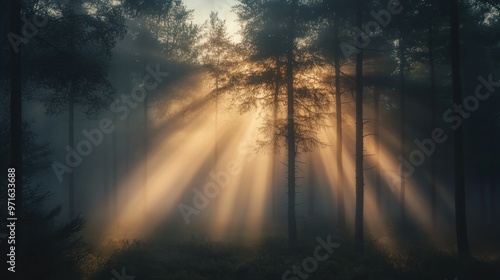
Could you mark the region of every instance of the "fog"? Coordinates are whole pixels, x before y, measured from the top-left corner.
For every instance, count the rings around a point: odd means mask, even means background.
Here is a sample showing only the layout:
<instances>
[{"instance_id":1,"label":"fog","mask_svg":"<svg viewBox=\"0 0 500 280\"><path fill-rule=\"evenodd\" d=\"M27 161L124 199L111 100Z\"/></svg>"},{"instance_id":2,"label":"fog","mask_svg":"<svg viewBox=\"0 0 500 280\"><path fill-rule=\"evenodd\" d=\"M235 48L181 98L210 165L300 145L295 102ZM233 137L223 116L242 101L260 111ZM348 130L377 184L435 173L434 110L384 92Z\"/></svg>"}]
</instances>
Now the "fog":
<instances>
[{"instance_id":1,"label":"fog","mask_svg":"<svg viewBox=\"0 0 500 280\"><path fill-rule=\"evenodd\" d=\"M26 279L41 274L43 279L107 279L127 275L143 279L303 279L452 279L495 279L499 275L498 142L500 138L499 58L500 51L499 6L487 0L460 1L457 25L453 4L430 1L272 1L123 1L24 1L17 14L13 3L0 4L3 39L0 46L2 67L0 74L2 167L6 175L1 188L2 221L16 216L16 229L4 235L16 240L14 249L1 242L2 255L6 255L8 276ZM15 187L16 214L11 214L9 197ZM323 262L314 249L319 244L328 253ZM29 263L37 264L29 271Z\"/></svg>"}]
</instances>

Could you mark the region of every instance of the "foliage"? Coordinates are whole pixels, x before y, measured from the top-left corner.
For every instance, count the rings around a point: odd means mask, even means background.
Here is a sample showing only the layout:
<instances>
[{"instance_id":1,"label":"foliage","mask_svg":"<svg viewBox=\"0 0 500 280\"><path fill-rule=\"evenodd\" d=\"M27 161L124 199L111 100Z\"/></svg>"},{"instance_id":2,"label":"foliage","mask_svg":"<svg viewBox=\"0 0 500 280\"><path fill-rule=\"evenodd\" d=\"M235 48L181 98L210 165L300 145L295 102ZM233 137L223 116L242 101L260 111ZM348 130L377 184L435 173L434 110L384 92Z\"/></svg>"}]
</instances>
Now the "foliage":
<instances>
[{"instance_id":1,"label":"foliage","mask_svg":"<svg viewBox=\"0 0 500 280\"><path fill-rule=\"evenodd\" d=\"M285 271L291 269L292 264L300 265L302 260L312 255L316 244L312 242L303 243L295 250L291 251L286 248L286 239L265 239L259 246L240 246L209 241L170 242L157 246L136 241L131 242L122 241L122 245L109 260L97 279L109 279L111 270L126 267L127 274L142 279L205 279L280 279ZM496 279L500 274L498 268L499 260L485 260L475 259L462 263L457 257L445 252L426 251L426 248L411 246L395 249L379 242L368 243L365 254L356 253L353 246L347 241L331 254L327 260L318 263L318 269L310 275L311 279L337 279L341 280L362 279L452 279L456 276L460 279L475 279L471 277L484 277L480 279Z\"/></svg>"}]
</instances>

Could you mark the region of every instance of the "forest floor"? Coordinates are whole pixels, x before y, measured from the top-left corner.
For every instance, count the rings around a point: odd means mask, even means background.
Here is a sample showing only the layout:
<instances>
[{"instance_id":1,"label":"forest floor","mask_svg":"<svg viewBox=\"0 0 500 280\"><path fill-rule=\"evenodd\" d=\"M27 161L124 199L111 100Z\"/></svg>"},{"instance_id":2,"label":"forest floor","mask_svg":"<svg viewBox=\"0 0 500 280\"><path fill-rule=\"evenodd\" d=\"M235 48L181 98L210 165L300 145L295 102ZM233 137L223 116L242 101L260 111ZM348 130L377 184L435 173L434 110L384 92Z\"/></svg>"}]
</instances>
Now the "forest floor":
<instances>
[{"instance_id":1,"label":"forest floor","mask_svg":"<svg viewBox=\"0 0 500 280\"><path fill-rule=\"evenodd\" d=\"M402 279L473 280L500 280L500 254L498 244L480 252L474 252L473 257L466 260L460 260L452 250L439 250L417 243L410 238L394 240L383 238L366 242L363 253L359 253L350 241L336 236L329 240L328 234L310 235L302 236L296 249L289 249L286 236L268 237L258 245L248 246L202 240L197 240L193 237L186 241L169 241L165 238L159 237L145 243L141 241L108 240L105 245L107 252L100 256L101 264L89 270L88 279L110 279L145 280L154 279L183 280L226 280L234 279L245 280L288 279L292 280L307 279L330 280L335 279L398 280Z\"/></svg>"}]
</instances>

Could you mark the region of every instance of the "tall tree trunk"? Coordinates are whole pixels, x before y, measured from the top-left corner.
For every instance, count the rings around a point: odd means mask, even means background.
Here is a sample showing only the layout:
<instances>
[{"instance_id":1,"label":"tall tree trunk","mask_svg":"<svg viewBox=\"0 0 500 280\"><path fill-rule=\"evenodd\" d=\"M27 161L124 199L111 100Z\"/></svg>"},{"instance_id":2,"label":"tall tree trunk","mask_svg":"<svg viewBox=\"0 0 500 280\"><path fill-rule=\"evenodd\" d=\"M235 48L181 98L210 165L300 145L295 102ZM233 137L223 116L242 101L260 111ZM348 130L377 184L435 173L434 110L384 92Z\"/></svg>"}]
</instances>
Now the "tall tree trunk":
<instances>
[{"instance_id":1,"label":"tall tree trunk","mask_svg":"<svg viewBox=\"0 0 500 280\"><path fill-rule=\"evenodd\" d=\"M313 157L311 153L309 154L308 167L308 179L309 179L307 191L307 209L308 217L310 218L314 218L315 214L315 207L314 202L316 193L316 189L314 173L314 166Z\"/></svg>"},{"instance_id":2,"label":"tall tree trunk","mask_svg":"<svg viewBox=\"0 0 500 280\"><path fill-rule=\"evenodd\" d=\"M374 127L375 127L374 131L376 164L375 169L375 181L376 201L377 209L381 212L381 196L382 198L381 191L381 176L382 168L381 170L380 149L380 119L379 106L379 102L380 96L379 91L375 86L374 91Z\"/></svg>"},{"instance_id":3,"label":"tall tree trunk","mask_svg":"<svg viewBox=\"0 0 500 280\"><path fill-rule=\"evenodd\" d=\"M16 51L13 47L10 50L9 74L10 76L10 136L11 164L8 171L10 172L12 167L15 174L15 197L16 208L15 217L22 222L24 207L23 162L23 152L22 145L23 141L22 132L22 79L21 46L17 46L20 48ZM10 33L21 35L21 5L23 1L19 0L10 0ZM23 256L17 256L17 270L23 271L28 268L24 265ZM22 223L16 223L17 236L24 236L24 228ZM22 275L19 271L17 279L21 279Z\"/></svg>"},{"instance_id":4,"label":"tall tree trunk","mask_svg":"<svg viewBox=\"0 0 500 280\"><path fill-rule=\"evenodd\" d=\"M69 137L68 144L71 149L75 150L74 143L74 113L75 93L74 86L75 80L73 79L70 86L69 93L69 98L68 102L69 107L68 116L68 139ZM76 168L71 172L69 174L69 178L68 182L69 186L68 196L69 202L69 219L71 222L75 217L75 180L74 182Z\"/></svg>"},{"instance_id":5,"label":"tall tree trunk","mask_svg":"<svg viewBox=\"0 0 500 280\"><path fill-rule=\"evenodd\" d=\"M462 257L470 257L466 219L466 207L465 184L464 167L463 144L463 126L459 126L454 132L454 139L455 143L454 147L455 163L454 161L455 181L455 210L457 245L458 254ZM450 3L450 49L452 72L453 104L462 104L463 97L461 83L460 48L459 25L459 19L458 0L452 0Z\"/></svg>"},{"instance_id":6,"label":"tall tree trunk","mask_svg":"<svg viewBox=\"0 0 500 280\"><path fill-rule=\"evenodd\" d=\"M143 198L143 202L142 200L145 221L146 221L149 213L148 212L148 169L149 147L149 121L148 114L149 110L148 93L145 94L143 111L144 127L143 139L144 149L144 177Z\"/></svg>"},{"instance_id":7,"label":"tall tree trunk","mask_svg":"<svg viewBox=\"0 0 500 280\"><path fill-rule=\"evenodd\" d=\"M433 24L431 20L429 20L428 33L429 38L428 45L428 53L430 73L430 87L431 109L431 131L437 127L436 110L436 83L435 64L434 51L433 28ZM437 189L436 180L436 163L437 157L435 151L431 156L431 214L432 226L435 230L436 224L436 193Z\"/></svg>"},{"instance_id":8,"label":"tall tree trunk","mask_svg":"<svg viewBox=\"0 0 500 280\"><path fill-rule=\"evenodd\" d=\"M483 223L486 221L486 201L485 197L486 187L486 175L484 170L480 170L479 173L479 192L480 200L479 198L480 216L480 222Z\"/></svg>"},{"instance_id":9,"label":"tall tree trunk","mask_svg":"<svg viewBox=\"0 0 500 280\"><path fill-rule=\"evenodd\" d=\"M129 173L131 163L131 159L130 142L133 142L132 138L130 126L130 120L132 117L133 112L130 112L130 113L127 117L125 122L126 126L125 133L126 131L125 144L125 167L124 174L128 175ZM125 190L125 198L124 203L127 204L129 203L129 194L131 186L130 186L127 182L123 185L126 186Z\"/></svg>"},{"instance_id":10,"label":"tall tree trunk","mask_svg":"<svg viewBox=\"0 0 500 280\"><path fill-rule=\"evenodd\" d=\"M345 229L345 208L344 197L343 174L342 154L343 150L342 133L342 115L341 96L340 73L340 65L339 36L339 26L340 22L338 12L334 18L334 40L335 44L334 55L335 79L335 87L336 119L336 147L337 187L338 191L337 220L338 226L341 230Z\"/></svg>"},{"instance_id":11,"label":"tall tree trunk","mask_svg":"<svg viewBox=\"0 0 500 280\"><path fill-rule=\"evenodd\" d=\"M498 182L497 178L498 178L496 173L498 169L497 170L498 165L495 160L491 157L490 158L490 188L490 212L491 210L490 217L493 223L496 219L496 208L497 194L497 190L496 190Z\"/></svg>"},{"instance_id":12,"label":"tall tree trunk","mask_svg":"<svg viewBox=\"0 0 500 280\"><path fill-rule=\"evenodd\" d=\"M402 158L404 159L406 154L405 139L405 110L406 110L405 106L406 84L405 77L406 57L404 41L402 31L400 30L399 50L400 54L400 106L400 153ZM400 169L401 183L400 190L400 204L401 224L403 231L406 227L406 188L405 183L406 183L403 164L401 164Z\"/></svg>"},{"instance_id":13,"label":"tall tree trunk","mask_svg":"<svg viewBox=\"0 0 500 280\"><path fill-rule=\"evenodd\" d=\"M273 153L272 157L273 163L273 167L272 198L272 217L273 221L277 221L277 200L278 172L278 166L277 159L278 149L278 145L277 141L273 141ZM273 118L274 132L277 133L278 123L279 96L279 93L281 85L281 75L280 62L279 57L276 57L275 64L276 69L275 70L275 86L273 100Z\"/></svg>"},{"instance_id":14,"label":"tall tree trunk","mask_svg":"<svg viewBox=\"0 0 500 280\"><path fill-rule=\"evenodd\" d=\"M117 178L118 170L118 166L117 139L117 117L115 113L114 116L114 123L116 127L113 132L112 137L112 219L116 220L117 219L118 197L118 192L117 188L118 184L118 176Z\"/></svg>"},{"instance_id":15,"label":"tall tree trunk","mask_svg":"<svg viewBox=\"0 0 500 280\"><path fill-rule=\"evenodd\" d=\"M69 110L68 111L68 144L71 149L75 150L74 141L74 122L75 106L76 84L77 81L76 76L76 72L75 65L72 65L70 71L71 76L70 81L68 103ZM76 48L75 38L76 26L76 21L75 16L78 9L78 4L76 0L72 0L69 2L70 8L70 24L69 47L71 52L75 52ZM76 168L74 168L72 172L69 173L68 184L69 213L68 211L70 221L75 218L75 178Z\"/></svg>"},{"instance_id":16,"label":"tall tree trunk","mask_svg":"<svg viewBox=\"0 0 500 280\"><path fill-rule=\"evenodd\" d=\"M298 0L293 0L290 7L290 18L288 34L287 59L287 65L286 69L287 79L287 137L288 159L288 231L289 247L296 247L297 238L296 219L295 208L296 194L295 190L296 186L295 168L296 162L296 147L294 115L294 60L295 38L295 17Z\"/></svg>"},{"instance_id":17,"label":"tall tree trunk","mask_svg":"<svg viewBox=\"0 0 500 280\"><path fill-rule=\"evenodd\" d=\"M364 243L363 223L364 199L364 189L363 166L363 97L363 51L360 49L356 56L356 168L355 172L356 174L356 198L355 221L355 243L356 247L359 251L363 251ZM363 0L356 0L356 25L361 31L363 20Z\"/></svg>"},{"instance_id":18,"label":"tall tree trunk","mask_svg":"<svg viewBox=\"0 0 500 280\"><path fill-rule=\"evenodd\" d=\"M219 67L217 63L217 68L216 70L217 72L215 80L216 89L215 104L214 130L214 163L215 169L217 169L218 159L218 132L217 134L218 126L218 112L219 92L219 76L218 71L219 71L218 67Z\"/></svg>"}]
</instances>

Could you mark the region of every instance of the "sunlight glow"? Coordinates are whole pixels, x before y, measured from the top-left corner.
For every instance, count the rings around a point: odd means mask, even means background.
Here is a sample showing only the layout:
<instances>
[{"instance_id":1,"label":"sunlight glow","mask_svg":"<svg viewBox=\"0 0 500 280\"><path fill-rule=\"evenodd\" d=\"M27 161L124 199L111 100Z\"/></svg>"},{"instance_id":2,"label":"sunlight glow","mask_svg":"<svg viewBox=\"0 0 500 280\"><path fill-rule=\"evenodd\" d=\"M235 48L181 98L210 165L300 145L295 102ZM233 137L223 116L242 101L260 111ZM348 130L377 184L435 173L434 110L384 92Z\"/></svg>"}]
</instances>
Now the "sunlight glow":
<instances>
[{"instance_id":1,"label":"sunlight glow","mask_svg":"<svg viewBox=\"0 0 500 280\"><path fill-rule=\"evenodd\" d=\"M233 240L257 242L263 236L266 219L272 207L274 178L287 177L284 170L272 168L275 157L265 153L257 153L256 144L263 121L259 110L236 117L231 110L217 112L217 126L213 99L195 92L210 92L208 82L198 90L193 90L189 97L164 111L165 116L154 118L154 129L158 131L152 144L147 165L148 183L145 189L145 163L136 166L119 188L118 215L103 233L102 238L145 238L164 222L172 220L176 227L201 238L213 240ZM382 127L383 139L379 151L382 193L382 205L378 207L376 201L374 170L376 164L375 143L368 127L365 131L364 183L365 187L364 218L366 231L388 255L398 248L391 231L392 224L399 219L400 182L399 177L399 162L394 156L399 145L398 136L390 133ZM316 150L307 156L315 168L314 172L306 175L325 179L314 181L315 188L330 195L316 197L311 201L324 209L336 220L338 197L335 148L336 143L335 120L333 116L327 123L327 127L319 131L319 140L327 144L327 148ZM348 174L355 174L355 141L354 128L355 120L352 114L352 105L345 105L343 117L343 156L345 215L347 226L350 230L354 230L355 196L355 177ZM415 220L421 231L431 239L432 231L428 221L430 211L426 205L426 191L417 189L417 185L410 176L406 181L406 204L408 220ZM277 200L280 214L283 219L286 207L286 191L280 189ZM189 213L189 223L179 209L180 202L187 205L197 213ZM207 205L199 209L193 204L197 196L200 203L206 200ZM439 193L446 200L449 209L451 200L449 194ZM299 204L306 201L300 191L297 198ZM229 101L219 98L220 106L227 106ZM371 108L365 108L366 116L374 115ZM198 193L204 193L206 197L200 200ZM305 208L298 208L298 217ZM298 184L313 181L299 180ZM296 176L303 176L303 170Z\"/></svg>"}]
</instances>

